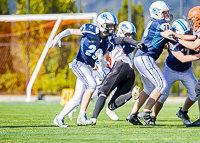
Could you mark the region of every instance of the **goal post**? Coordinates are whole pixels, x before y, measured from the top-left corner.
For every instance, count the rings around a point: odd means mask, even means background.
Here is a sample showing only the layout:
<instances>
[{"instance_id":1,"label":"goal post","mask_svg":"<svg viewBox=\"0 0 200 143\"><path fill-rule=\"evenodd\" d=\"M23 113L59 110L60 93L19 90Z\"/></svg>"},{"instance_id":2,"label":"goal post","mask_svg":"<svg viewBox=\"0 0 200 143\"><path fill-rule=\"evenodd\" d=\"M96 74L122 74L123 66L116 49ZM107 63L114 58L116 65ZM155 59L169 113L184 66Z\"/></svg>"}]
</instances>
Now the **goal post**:
<instances>
[{"instance_id":1,"label":"goal post","mask_svg":"<svg viewBox=\"0 0 200 143\"><path fill-rule=\"evenodd\" d=\"M52 21L56 21L45 45L40 57L38 61L31 77L26 88L26 97L25 101L28 102L32 101L31 100L31 93L32 87L39 72L43 62L48 52L50 43L54 37L63 19L64 20L78 20L87 19L91 19L93 24L96 25L97 17L97 13L72 13L70 14L39 14L21 15L1 15L0 18L0 22L4 21L8 22L17 21L36 21L41 20L45 21L45 20L49 21L54 20Z\"/></svg>"}]
</instances>

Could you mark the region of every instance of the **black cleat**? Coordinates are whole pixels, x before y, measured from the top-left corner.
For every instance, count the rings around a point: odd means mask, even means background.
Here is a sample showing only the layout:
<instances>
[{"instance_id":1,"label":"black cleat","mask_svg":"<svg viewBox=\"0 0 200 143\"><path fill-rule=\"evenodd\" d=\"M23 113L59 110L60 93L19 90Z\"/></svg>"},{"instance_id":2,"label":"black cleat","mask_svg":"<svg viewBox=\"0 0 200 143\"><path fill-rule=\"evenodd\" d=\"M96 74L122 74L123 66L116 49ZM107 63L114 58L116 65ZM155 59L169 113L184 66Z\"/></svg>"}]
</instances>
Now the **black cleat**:
<instances>
[{"instance_id":1,"label":"black cleat","mask_svg":"<svg viewBox=\"0 0 200 143\"><path fill-rule=\"evenodd\" d=\"M154 125L156 125L155 120L156 122L156 117L155 116L151 116L151 120L150 125L156 126Z\"/></svg>"},{"instance_id":2,"label":"black cleat","mask_svg":"<svg viewBox=\"0 0 200 143\"><path fill-rule=\"evenodd\" d=\"M187 124L186 127L200 127L200 119L197 120L190 124Z\"/></svg>"},{"instance_id":3,"label":"black cleat","mask_svg":"<svg viewBox=\"0 0 200 143\"><path fill-rule=\"evenodd\" d=\"M142 125L142 123L138 120L137 116L137 112L136 114L131 114L131 113L126 117L126 121L127 121L133 124L134 125Z\"/></svg>"},{"instance_id":4,"label":"black cleat","mask_svg":"<svg viewBox=\"0 0 200 143\"><path fill-rule=\"evenodd\" d=\"M152 119L150 115L151 111L149 112L145 112L143 111L138 114L138 118L142 120L147 124L144 125L155 125L155 121L153 124Z\"/></svg>"},{"instance_id":5,"label":"black cleat","mask_svg":"<svg viewBox=\"0 0 200 143\"><path fill-rule=\"evenodd\" d=\"M187 113L188 113L188 111L184 111L184 113L181 109L183 108L181 106L180 109L176 114L179 118L181 118L183 123L186 125L191 124L190 118L189 117Z\"/></svg>"}]
</instances>

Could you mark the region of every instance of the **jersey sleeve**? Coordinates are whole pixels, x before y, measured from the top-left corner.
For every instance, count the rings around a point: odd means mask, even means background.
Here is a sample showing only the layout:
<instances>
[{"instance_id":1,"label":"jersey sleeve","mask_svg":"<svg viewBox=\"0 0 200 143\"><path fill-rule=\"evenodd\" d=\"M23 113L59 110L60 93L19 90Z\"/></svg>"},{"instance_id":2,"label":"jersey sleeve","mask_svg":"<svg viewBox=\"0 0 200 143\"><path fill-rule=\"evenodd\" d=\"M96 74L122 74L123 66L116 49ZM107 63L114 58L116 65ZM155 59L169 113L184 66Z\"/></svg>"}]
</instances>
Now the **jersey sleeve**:
<instances>
[{"instance_id":1,"label":"jersey sleeve","mask_svg":"<svg viewBox=\"0 0 200 143\"><path fill-rule=\"evenodd\" d=\"M92 24L85 24L81 26L80 29L81 33L84 35L85 35L89 33L94 35L98 33L98 28Z\"/></svg>"}]
</instances>

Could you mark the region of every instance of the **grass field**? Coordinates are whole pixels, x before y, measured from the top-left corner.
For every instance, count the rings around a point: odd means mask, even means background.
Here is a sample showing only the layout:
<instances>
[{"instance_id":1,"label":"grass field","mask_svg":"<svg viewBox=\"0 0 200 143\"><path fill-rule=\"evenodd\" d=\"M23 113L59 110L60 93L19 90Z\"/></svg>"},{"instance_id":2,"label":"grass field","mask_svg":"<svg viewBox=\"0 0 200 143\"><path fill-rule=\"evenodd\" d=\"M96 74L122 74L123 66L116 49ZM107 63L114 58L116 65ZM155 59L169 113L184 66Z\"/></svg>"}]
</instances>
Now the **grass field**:
<instances>
[{"instance_id":1,"label":"grass field","mask_svg":"<svg viewBox=\"0 0 200 143\"><path fill-rule=\"evenodd\" d=\"M158 142L156 143L166 142L195 143L200 142L200 127L187 128L183 125L182 121L175 115L179 108L177 108L183 104L179 103L166 103L163 109L159 115L157 119L157 126L134 126L128 122L125 121L126 116L128 115L131 110L134 103L133 102L129 102L122 107L116 110L116 112L119 116L120 119L117 121L112 121L105 113L105 107L100 114L96 126L77 126L76 123L78 112L75 113L74 117L74 121L70 121L66 115L65 122L70 126L67 128L63 128L57 127L53 125L53 120L56 114L57 114L61 111L63 107L57 102L52 102L38 101L33 103L18 102L0 103L0 142L75 142L96 142L94 143L103 142L107 143L112 142L146 142L144 143L153 142ZM198 117L198 110L197 103L190 108L189 115L192 121L196 120ZM94 105L94 101L92 101L89 106L87 112L88 117L90 117L92 113Z\"/></svg>"}]
</instances>

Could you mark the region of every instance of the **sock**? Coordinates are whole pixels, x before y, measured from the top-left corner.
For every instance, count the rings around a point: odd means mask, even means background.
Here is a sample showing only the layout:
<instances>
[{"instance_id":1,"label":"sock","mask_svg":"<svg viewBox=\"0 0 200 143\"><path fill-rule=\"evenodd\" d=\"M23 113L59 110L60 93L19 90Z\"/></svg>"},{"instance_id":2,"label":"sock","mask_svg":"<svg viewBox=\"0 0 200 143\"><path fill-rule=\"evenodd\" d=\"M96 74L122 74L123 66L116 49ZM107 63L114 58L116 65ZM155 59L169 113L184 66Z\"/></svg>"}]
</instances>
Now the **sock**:
<instances>
[{"instance_id":1,"label":"sock","mask_svg":"<svg viewBox=\"0 0 200 143\"><path fill-rule=\"evenodd\" d=\"M80 110L78 117L82 117L86 115L86 111L84 111Z\"/></svg>"},{"instance_id":2,"label":"sock","mask_svg":"<svg viewBox=\"0 0 200 143\"><path fill-rule=\"evenodd\" d=\"M106 98L107 98L106 95L102 94L100 94L98 99L95 105L92 116L90 117L93 118L97 118L99 114L103 108L105 104Z\"/></svg>"},{"instance_id":3,"label":"sock","mask_svg":"<svg viewBox=\"0 0 200 143\"><path fill-rule=\"evenodd\" d=\"M110 110L113 110L123 105L132 98L131 92L128 92L128 93L121 95L113 101L112 100L109 104L109 107L113 108Z\"/></svg>"},{"instance_id":4,"label":"sock","mask_svg":"<svg viewBox=\"0 0 200 143\"><path fill-rule=\"evenodd\" d=\"M59 113L58 118L63 119L64 119L67 114L70 113L73 109L77 107L74 103L74 102L72 99L68 101L65 105L62 111Z\"/></svg>"}]
</instances>

